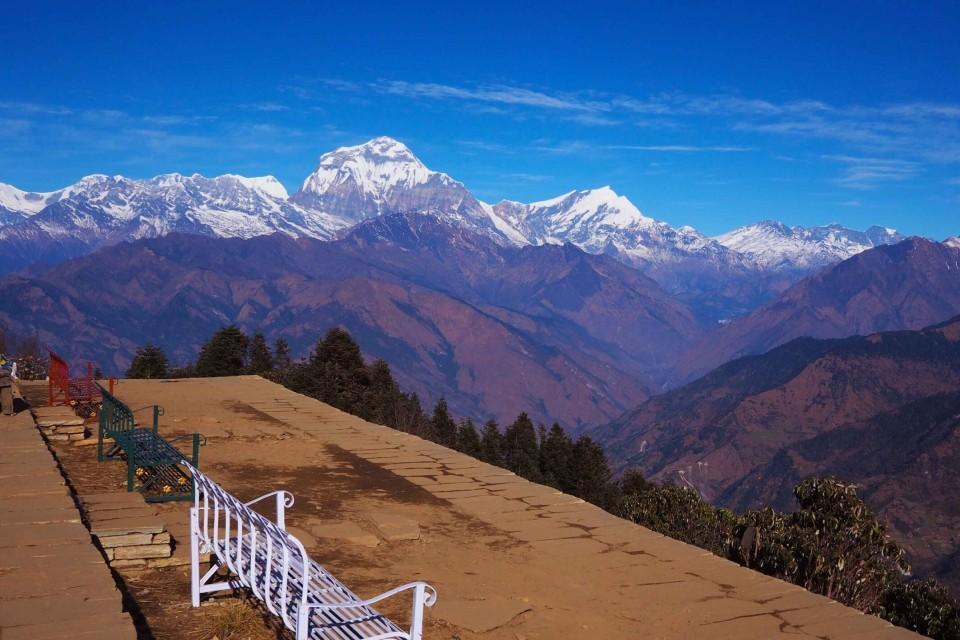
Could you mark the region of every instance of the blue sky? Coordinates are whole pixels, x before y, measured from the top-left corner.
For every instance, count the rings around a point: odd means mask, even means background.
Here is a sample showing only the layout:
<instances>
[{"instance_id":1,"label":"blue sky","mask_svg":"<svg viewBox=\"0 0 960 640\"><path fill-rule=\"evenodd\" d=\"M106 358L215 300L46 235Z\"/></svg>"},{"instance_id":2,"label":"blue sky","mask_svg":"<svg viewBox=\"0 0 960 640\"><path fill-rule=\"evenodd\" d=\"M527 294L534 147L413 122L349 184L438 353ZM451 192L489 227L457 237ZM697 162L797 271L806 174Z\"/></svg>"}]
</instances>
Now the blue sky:
<instances>
[{"instance_id":1,"label":"blue sky","mask_svg":"<svg viewBox=\"0 0 960 640\"><path fill-rule=\"evenodd\" d=\"M576 188L611 185L651 216L713 234L767 217L805 226L836 221L859 229L875 223L941 239L960 230L960 2L607 3L584 3L361 3L216 3L10 3L0 24L0 180L27 190L52 190L93 172L147 177L164 172L274 174L292 191L330 148L386 134L406 142L427 165L460 179L482 199L540 200Z\"/></svg>"}]
</instances>

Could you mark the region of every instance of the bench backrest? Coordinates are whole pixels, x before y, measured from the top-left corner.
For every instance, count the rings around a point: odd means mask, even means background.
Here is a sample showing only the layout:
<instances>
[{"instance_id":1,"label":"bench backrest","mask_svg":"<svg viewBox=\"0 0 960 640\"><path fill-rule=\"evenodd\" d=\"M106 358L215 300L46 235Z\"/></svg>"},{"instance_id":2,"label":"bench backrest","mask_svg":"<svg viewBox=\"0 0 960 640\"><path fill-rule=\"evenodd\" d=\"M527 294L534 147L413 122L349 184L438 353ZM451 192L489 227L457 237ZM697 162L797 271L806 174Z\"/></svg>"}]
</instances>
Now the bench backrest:
<instances>
[{"instance_id":1,"label":"bench backrest","mask_svg":"<svg viewBox=\"0 0 960 640\"><path fill-rule=\"evenodd\" d=\"M102 403L99 415L99 424L102 432L106 433L127 431L134 428L136 423L134 413L129 407L100 385L96 383L102 397Z\"/></svg>"},{"instance_id":2,"label":"bench backrest","mask_svg":"<svg viewBox=\"0 0 960 640\"><path fill-rule=\"evenodd\" d=\"M49 403L52 407L62 398L63 403L69 402L69 367L65 360L55 353L51 351L49 351L50 361L48 371Z\"/></svg>"},{"instance_id":3,"label":"bench backrest","mask_svg":"<svg viewBox=\"0 0 960 640\"><path fill-rule=\"evenodd\" d=\"M296 632L298 627L298 615L307 598L311 576L311 563L303 545L283 528L241 502L188 463L184 462L194 478L198 535L204 543L215 547L217 555L223 559L233 574L261 600L273 614L279 616L287 627ZM292 505L292 496L285 492L279 497L287 507Z\"/></svg>"},{"instance_id":4,"label":"bench backrest","mask_svg":"<svg viewBox=\"0 0 960 640\"><path fill-rule=\"evenodd\" d=\"M59 404L68 404L75 401L82 403L97 401L101 396L99 386L94 381L94 366L88 361L86 375L82 377L70 378L69 364L55 352L49 351L50 363L48 371L49 403L52 406Z\"/></svg>"}]
</instances>

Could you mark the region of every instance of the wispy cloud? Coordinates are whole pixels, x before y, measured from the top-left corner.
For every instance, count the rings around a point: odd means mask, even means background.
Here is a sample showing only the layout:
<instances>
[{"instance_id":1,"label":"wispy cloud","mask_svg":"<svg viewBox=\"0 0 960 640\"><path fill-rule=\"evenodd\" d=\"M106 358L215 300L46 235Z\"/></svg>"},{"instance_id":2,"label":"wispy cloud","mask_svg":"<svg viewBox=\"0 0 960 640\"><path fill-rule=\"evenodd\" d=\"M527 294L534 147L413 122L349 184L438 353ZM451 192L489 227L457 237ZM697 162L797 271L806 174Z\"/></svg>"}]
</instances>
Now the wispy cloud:
<instances>
[{"instance_id":1,"label":"wispy cloud","mask_svg":"<svg viewBox=\"0 0 960 640\"><path fill-rule=\"evenodd\" d=\"M527 88L502 85L494 85L469 88L434 83L412 82L397 80L385 80L370 84L371 88L383 93L413 98L466 100L551 109L555 110L592 112L609 110L609 106L602 101L590 100L572 95L551 94Z\"/></svg>"},{"instance_id":2,"label":"wispy cloud","mask_svg":"<svg viewBox=\"0 0 960 640\"><path fill-rule=\"evenodd\" d=\"M66 115L72 113L71 109L62 106L41 104L31 102L17 101L0 101L0 110L8 112L24 114Z\"/></svg>"},{"instance_id":3,"label":"wispy cloud","mask_svg":"<svg viewBox=\"0 0 960 640\"><path fill-rule=\"evenodd\" d=\"M240 105L242 107L255 111L268 113L289 111L290 107L284 104L278 103L279 102L265 101L267 102L262 102Z\"/></svg>"},{"instance_id":4,"label":"wispy cloud","mask_svg":"<svg viewBox=\"0 0 960 640\"><path fill-rule=\"evenodd\" d=\"M715 145L711 146L687 145L605 145L605 148L610 149L632 151L662 152L675 153L700 153L704 152L727 153L738 153L751 151L751 147Z\"/></svg>"},{"instance_id":5,"label":"wispy cloud","mask_svg":"<svg viewBox=\"0 0 960 640\"><path fill-rule=\"evenodd\" d=\"M841 176L836 179L837 184L843 187L860 190L867 190L875 188L881 183L906 181L919 173L920 169L917 163L904 160L895 159L830 155L823 158L846 165Z\"/></svg>"},{"instance_id":6,"label":"wispy cloud","mask_svg":"<svg viewBox=\"0 0 960 640\"><path fill-rule=\"evenodd\" d=\"M327 79L319 82L328 91L346 92L356 95L383 94L418 100L458 103L463 110L527 119L535 115L591 126L649 126L647 119L657 123L652 129L676 128L679 133L708 130L715 137L752 141L747 144L694 144L624 145L623 150L707 152L734 152L752 148L756 136L821 140L839 154L902 158L912 163L960 164L960 104L919 101L871 105L838 105L815 99L774 100L733 94L693 95L677 92L638 96L623 93L591 91L567 92L538 87L499 84L450 84L390 79L362 82ZM891 170L873 166L864 168L862 175L851 167L837 180L846 185L864 185L906 178L920 171ZM583 150L580 142L545 145L541 150L552 153L575 153ZM646 116L637 123L636 115Z\"/></svg>"}]
</instances>

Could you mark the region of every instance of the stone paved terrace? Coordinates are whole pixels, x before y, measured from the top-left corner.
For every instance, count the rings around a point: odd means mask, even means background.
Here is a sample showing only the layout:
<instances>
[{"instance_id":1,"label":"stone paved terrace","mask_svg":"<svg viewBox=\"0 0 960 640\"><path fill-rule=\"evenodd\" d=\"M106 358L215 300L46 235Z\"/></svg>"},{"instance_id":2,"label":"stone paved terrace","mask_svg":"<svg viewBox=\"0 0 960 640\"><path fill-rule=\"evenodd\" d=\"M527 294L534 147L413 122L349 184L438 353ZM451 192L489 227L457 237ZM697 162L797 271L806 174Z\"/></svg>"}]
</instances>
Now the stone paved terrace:
<instances>
[{"instance_id":1,"label":"stone paved terrace","mask_svg":"<svg viewBox=\"0 0 960 640\"><path fill-rule=\"evenodd\" d=\"M0 416L0 637L4 640L33 640L115 638L119 640L138 637L133 622L123 610L122 595L99 551L94 545L56 462L27 411L22 411L14 417Z\"/></svg>"},{"instance_id":2,"label":"stone paved terrace","mask_svg":"<svg viewBox=\"0 0 960 640\"><path fill-rule=\"evenodd\" d=\"M864 640L905 639L919 636L781 581L769 578L619 519L581 501L421 439L366 422L257 377L165 381L121 381L115 391L134 407L157 402L167 409L160 426L163 433L203 432L210 441L201 451L201 469L242 500L282 487L293 492L297 501L287 515L288 527L303 541L310 554L364 598L416 578L428 581L439 590L439 603L427 613L427 639L531 640L537 638L684 638L736 639L803 638ZM202 625L222 604L189 609L189 578L184 567L128 568L119 576L134 601L142 638L204 638ZM93 449L59 442L52 444L78 493L115 490L123 480L119 465L97 466ZM183 531L188 509L182 504L164 506L170 531ZM407 622L408 604L406 600L380 608L401 622ZM277 637L267 618L250 637ZM38 581L51 580L47 566L30 568Z\"/></svg>"}]
</instances>

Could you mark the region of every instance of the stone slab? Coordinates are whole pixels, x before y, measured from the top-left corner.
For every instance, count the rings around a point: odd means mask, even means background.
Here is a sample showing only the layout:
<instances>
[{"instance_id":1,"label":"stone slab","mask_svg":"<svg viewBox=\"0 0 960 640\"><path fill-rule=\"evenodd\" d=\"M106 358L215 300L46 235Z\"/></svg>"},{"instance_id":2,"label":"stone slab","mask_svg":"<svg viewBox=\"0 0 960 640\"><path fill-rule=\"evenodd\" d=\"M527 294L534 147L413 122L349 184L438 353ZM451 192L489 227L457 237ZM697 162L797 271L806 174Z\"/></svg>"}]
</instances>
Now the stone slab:
<instances>
[{"instance_id":1,"label":"stone slab","mask_svg":"<svg viewBox=\"0 0 960 640\"><path fill-rule=\"evenodd\" d=\"M98 540L101 546L105 548L110 548L128 546L151 545L153 542L154 535L149 533L136 533L132 534L105 536L99 536Z\"/></svg>"},{"instance_id":2,"label":"stone slab","mask_svg":"<svg viewBox=\"0 0 960 640\"><path fill-rule=\"evenodd\" d=\"M86 616L72 620L68 623L57 621L3 628L3 640L98 640L108 638L112 640L137 640L137 632L132 620L128 614L124 613L109 615L89 612Z\"/></svg>"},{"instance_id":3,"label":"stone slab","mask_svg":"<svg viewBox=\"0 0 960 640\"><path fill-rule=\"evenodd\" d=\"M523 600L492 596L481 600L456 599L456 600L439 601L435 608L435 615L441 619L457 627L463 628L475 633L485 633L509 624L515 619L532 609L531 605Z\"/></svg>"},{"instance_id":4,"label":"stone slab","mask_svg":"<svg viewBox=\"0 0 960 640\"><path fill-rule=\"evenodd\" d=\"M8 549L18 547L53 546L85 541L89 542L89 534L84 526L78 523L59 523L19 525L21 526L0 526L0 548Z\"/></svg>"},{"instance_id":5,"label":"stone slab","mask_svg":"<svg viewBox=\"0 0 960 640\"><path fill-rule=\"evenodd\" d=\"M373 511L365 514L383 539L389 541L411 541L420 539L420 528L417 522L402 515L383 511Z\"/></svg>"},{"instance_id":6,"label":"stone slab","mask_svg":"<svg viewBox=\"0 0 960 640\"><path fill-rule=\"evenodd\" d=\"M164 529L164 524L157 516L150 516L149 517L127 518L120 518L91 523L91 533L97 536L121 535L133 533L161 533Z\"/></svg>"},{"instance_id":7,"label":"stone slab","mask_svg":"<svg viewBox=\"0 0 960 640\"><path fill-rule=\"evenodd\" d=\"M144 544L146 545L120 546L113 549L113 555L116 560L138 559L165 558L171 556L172 550L169 544Z\"/></svg>"},{"instance_id":8,"label":"stone slab","mask_svg":"<svg viewBox=\"0 0 960 640\"><path fill-rule=\"evenodd\" d=\"M347 521L340 522L327 522L310 527L310 533L318 539L334 539L344 541L348 543L368 547L374 547L379 545L380 541L376 536L363 530L360 526L355 523Z\"/></svg>"}]
</instances>

